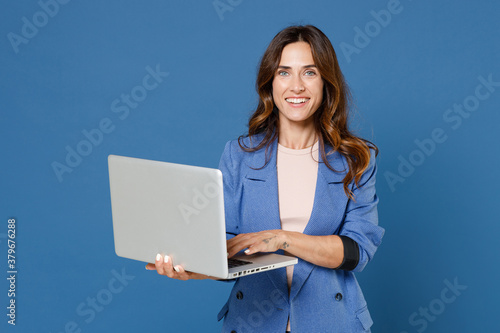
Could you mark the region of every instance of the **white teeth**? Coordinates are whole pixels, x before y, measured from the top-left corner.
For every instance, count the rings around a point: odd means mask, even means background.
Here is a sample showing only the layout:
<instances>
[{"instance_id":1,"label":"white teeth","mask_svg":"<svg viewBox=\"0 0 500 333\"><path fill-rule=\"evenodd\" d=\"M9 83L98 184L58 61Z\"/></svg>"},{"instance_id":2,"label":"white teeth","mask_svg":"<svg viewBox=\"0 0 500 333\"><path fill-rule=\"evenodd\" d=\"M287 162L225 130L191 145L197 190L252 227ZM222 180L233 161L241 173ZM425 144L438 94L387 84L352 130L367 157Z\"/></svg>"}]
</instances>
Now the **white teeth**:
<instances>
[{"instance_id":1,"label":"white teeth","mask_svg":"<svg viewBox=\"0 0 500 333\"><path fill-rule=\"evenodd\" d=\"M295 104L305 103L305 102L310 99L307 98L286 98L288 99L284 99L288 102Z\"/></svg>"}]
</instances>

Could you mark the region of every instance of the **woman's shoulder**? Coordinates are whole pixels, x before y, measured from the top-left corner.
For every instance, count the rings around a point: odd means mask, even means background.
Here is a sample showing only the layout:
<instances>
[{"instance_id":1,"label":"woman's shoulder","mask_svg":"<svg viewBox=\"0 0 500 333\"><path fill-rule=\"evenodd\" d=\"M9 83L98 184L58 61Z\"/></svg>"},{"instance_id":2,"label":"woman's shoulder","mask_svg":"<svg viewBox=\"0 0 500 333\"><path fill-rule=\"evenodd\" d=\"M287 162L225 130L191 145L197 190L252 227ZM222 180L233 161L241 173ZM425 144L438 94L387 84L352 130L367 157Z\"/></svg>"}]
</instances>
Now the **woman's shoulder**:
<instances>
[{"instance_id":1,"label":"woman's shoulder","mask_svg":"<svg viewBox=\"0 0 500 333\"><path fill-rule=\"evenodd\" d=\"M233 139L227 142L225 148L225 152L230 153L231 156L238 155L247 156L252 152L245 150L245 149L258 147L257 146L261 143L264 138L264 134L258 134L250 136L248 135L238 137L240 138Z\"/></svg>"},{"instance_id":2,"label":"woman's shoulder","mask_svg":"<svg viewBox=\"0 0 500 333\"><path fill-rule=\"evenodd\" d=\"M265 134L263 133L257 133L259 134L241 136L237 139L232 141L236 141L240 143L245 147L248 148L252 148L256 147L264 140Z\"/></svg>"},{"instance_id":3,"label":"woman's shoulder","mask_svg":"<svg viewBox=\"0 0 500 333\"><path fill-rule=\"evenodd\" d=\"M231 140L227 142L221 157L220 166L221 170L232 170L233 173L242 172L247 169L249 165L253 165L255 161L256 155L262 155L265 150L265 148L257 150L251 150L248 148L256 148L262 141L265 135L257 134L258 135L246 136L240 136L239 138ZM257 160L261 160L258 157Z\"/></svg>"},{"instance_id":4,"label":"woman's shoulder","mask_svg":"<svg viewBox=\"0 0 500 333\"><path fill-rule=\"evenodd\" d=\"M325 154L327 158L330 163L334 160L336 159L340 159L345 166L348 167L347 157L346 157L344 153L339 152L341 151L336 150L331 146L329 144L325 144ZM369 160L369 164L370 166L376 163L376 158L378 154L378 149L373 146L369 145L367 145L367 151L366 151L370 156L368 160Z\"/></svg>"},{"instance_id":5,"label":"woman's shoulder","mask_svg":"<svg viewBox=\"0 0 500 333\"><path fill-rule=\"evenodd\" d=\"M327 145L325 148L325 152L327 160L330 165L335 171L329 170L331 171L339 177L342 178L346 177L350 170L350 165L347 156L339 151L335 150L331 147ZM364 183L367 180L373 177L376 173L377 167L377 163L376 159L377 157L378 151L375 147L368 145L365 154L370 155L368 156L365 155L367 159L367 163L362 169L362 173L360 183Z\"/></svg>"}]
</instances>

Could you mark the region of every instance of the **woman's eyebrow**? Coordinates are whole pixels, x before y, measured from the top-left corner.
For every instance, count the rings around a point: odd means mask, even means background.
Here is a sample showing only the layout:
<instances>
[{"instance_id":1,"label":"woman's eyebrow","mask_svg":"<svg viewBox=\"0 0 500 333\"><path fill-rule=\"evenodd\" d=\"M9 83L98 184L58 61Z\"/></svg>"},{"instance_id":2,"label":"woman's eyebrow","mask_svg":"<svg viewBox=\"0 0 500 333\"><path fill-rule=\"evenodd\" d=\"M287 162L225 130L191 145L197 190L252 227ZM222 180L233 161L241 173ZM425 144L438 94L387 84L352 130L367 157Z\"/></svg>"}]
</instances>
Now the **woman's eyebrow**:
<instances>
[{"instance_id":1,"label":"woman's eyebrow","mask_svg":"<svg viewBox=\"0 0 500 333\"><path fill-rule=\"evenodd\" d=\"M279 67L278 65L278 68L285 69L289 69L293 68L289 66L284 66L280 65ZM301 68L308 68L317 67L313 64L309 65L306 65Z\"/></svg>"}]
</instances>

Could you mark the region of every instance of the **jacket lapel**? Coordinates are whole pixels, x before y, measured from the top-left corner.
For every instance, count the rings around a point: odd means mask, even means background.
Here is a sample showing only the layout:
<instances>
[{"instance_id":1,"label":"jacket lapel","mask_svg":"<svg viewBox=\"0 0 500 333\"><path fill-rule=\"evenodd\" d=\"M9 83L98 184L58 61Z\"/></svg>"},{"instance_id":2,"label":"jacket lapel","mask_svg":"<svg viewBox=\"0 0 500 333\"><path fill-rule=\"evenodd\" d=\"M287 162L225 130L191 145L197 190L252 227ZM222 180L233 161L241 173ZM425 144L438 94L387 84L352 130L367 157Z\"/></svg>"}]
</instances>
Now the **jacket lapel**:
<instances>
[{"instance_id":1,"label":"jacket lapel","mask_svg":"<svg viewBox=\"0 0 500 333\"><path fill-rule=\"evenodd\" d=\"M245 177L245 190L250 197L249 204L252 210L242 218L245 220L252 219L249 223L251 230L242 230L242 232L253 232L263 230L281 229L279 209L277 170L276 164L277 154L277 140L273 140L275 141L270 145L268 153L269 159L268 163L264 166L266 159L266 154L265 149L261 149L255 152L249 165ZM269 271L261 274L265 274L271 281L276 289L280 290L282 295L288 295L286 280L286 270L283 268ZM278 253L283 254L282 249ZM288 299L283 299L288 303ZM262 219L258 217L262 215Z\"/></svg>"},{"instance_id":2,"label":"jacket lapel","mask_svg":"<svg viewBox=\"0 0 500 333\"><path fill-rule=\"evenodd\" d=\"M346 174L347 166L339 153L335 152L327 156L329 162L332 167L339 172L334 172L328 168L319 153L318 176L312 213L303 234L312 235L330 235L338 233L345 214L348 199L343 190L343 180ZM294 299L313 270L316 266L308 262L299 259L299 263L295 265L290 295L290 300Z\"/></svg>"}]
</instances>

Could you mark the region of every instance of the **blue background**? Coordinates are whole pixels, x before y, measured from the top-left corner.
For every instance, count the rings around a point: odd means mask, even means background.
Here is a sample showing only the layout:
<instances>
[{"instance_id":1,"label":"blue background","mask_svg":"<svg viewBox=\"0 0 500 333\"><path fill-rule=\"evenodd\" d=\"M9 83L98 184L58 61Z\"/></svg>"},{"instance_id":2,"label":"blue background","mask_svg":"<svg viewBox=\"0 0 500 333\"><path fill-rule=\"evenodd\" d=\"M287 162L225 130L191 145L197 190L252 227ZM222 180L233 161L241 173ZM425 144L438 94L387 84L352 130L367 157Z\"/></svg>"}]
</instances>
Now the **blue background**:
<instances>
[{"instance_id":1,"label":"blue background","mask_svg":"<svg viewBox=\"0 0 500 333\"><path fill-rule=\"evenodd\" d=\"M457 1L401 0L398 6L394 1L278 1L222 0L227 10L218 14L213 1L70 1L56 9L52 0L44 0L53 15L41 14L42 6L36 1L4 2L0 17L0 136L1 152L0 223L1 275L7 277L7 218L17 218L17 246L16 327L7 324L7 279L0 279L0 330L23 332L63 332L74 324L83 332L107 332L112 331L217 332L221 328L215 316L229 294L230 284L208 281L176 282L144 269L144 264L117 257L114 252L107 166L108 153L217 168L225 142L245 133L248 116L256 105L255 81L257 64L268 43L279 30L291 24L315 24L332 40L345 76L353 92L357 107L351 127L360 135L375 142L381 150L378 160L378 186L380 223L387 231L376 257L358 277L375 322L372 332L494 332L497 328L499 281L497 240L500 229L498 214L500 87L479 88L485 98L458 120L445 120L454 104L472 103L481 77L500 82L500 47L498 41L500 4L496 1ZM52 163L66 164L67 146L74 149L86 139L82 131L95 129L108 117L113 127L80 163L58 179ZM170 73L126 115L112 111L112 101L139 89L148 67ZM10 42L14 33L23 38L23 25L36 19L40 27L20 44ZM425 155L414 140L427 142L438 127L447 140L428 146ZM115 281L113 270L130 276L118 293L109 293L109 283ZM389 7L397 10L381 26L373 15ZM107 303L96 311L87 305L88 299L99 297ZM454 294L446 290L446 281L468 287ZM408 170L399 165L411 159L415 165ZM441 300L442 292L455 299L447 304ZM429 319L418 312L431 306ZM343 52L349 43L357 52ZM402 177L395 183L387 179L392 176ZM369 35L359 36L367 27Z\"/></svg>"}]
</instances>

